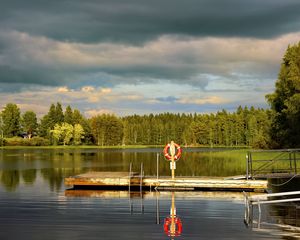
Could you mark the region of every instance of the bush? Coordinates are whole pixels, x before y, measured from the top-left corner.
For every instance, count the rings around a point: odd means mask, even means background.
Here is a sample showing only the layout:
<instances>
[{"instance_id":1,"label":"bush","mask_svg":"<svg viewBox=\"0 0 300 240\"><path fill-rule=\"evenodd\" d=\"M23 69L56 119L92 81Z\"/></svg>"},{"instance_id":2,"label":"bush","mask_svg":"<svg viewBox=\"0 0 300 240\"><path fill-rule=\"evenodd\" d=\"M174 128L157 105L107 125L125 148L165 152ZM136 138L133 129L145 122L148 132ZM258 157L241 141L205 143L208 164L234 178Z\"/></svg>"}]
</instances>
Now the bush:
<instances>
[{"instance_id":1,"label":"bush","mask_svg":"<svg viewBox=\"0 0 300 240\"><path fill-rule=\"evenodd\" d=\"M34 137L30 139L26 139L19 137L13 137L11 138L6 138L4 142L4 145L7 146L47 146L50 144L49 140L41 137Z\"/></svg>"},{"instance_id":2,"label":"bush","mask_svg":"<svg viewBox=\"0 0 300 240\"><path fill-rule=\"evenodd\" d=\"M6 145L6 141L5 138L1 138L0 136L0 146L5 146Z\"/></svg>"},{"instance_id":3,"label":"bush","mask_svg":"<svg viewBox=\"0 0 300 240\"><path fill-rule=\"evenodd\" d=\"M35 137L34 137L30 139L25 139L30 142L31 146L46 146L50 145L50 141L49 140L42 137L37 137L39 136Z\"/></svg>"},{"instance_id":4,"label":"bush","mask_svg":"<svg viewBox=\"0 0 300 240\"><path fill-rule=\"evenodd\" d=\"M20 137L13 137L9 138L5 138L5 146L24 146L24 141L23 141L24 139Z\"/></svg>"}]
</instances>

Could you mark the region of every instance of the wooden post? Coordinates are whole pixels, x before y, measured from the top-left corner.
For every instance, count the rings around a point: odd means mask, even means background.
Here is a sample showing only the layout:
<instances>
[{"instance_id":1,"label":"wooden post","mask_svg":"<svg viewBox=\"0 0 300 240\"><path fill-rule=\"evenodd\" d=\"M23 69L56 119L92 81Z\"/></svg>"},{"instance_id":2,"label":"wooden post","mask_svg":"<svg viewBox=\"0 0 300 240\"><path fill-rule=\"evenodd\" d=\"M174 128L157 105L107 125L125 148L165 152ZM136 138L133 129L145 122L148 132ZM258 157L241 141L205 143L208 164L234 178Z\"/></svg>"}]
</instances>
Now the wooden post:
<instances>
[{"instance_id":1,"label":"wooden post","mask_svg":"<svg viewBox=\"0 0 300 240\"><path fill-rule=\"evenodd\" d=\"M160 224L160 218L159 207L159 203L158 192L157 191L155 192L156 198L156 224Z\"/></svg>"},{"instance_id":2,"label":"wooden post","mask_svg":"<svg viewBox=\"0 0 300 240\"><path fill-rule=\"evenodd\" d=\"M171 236L175 236L176 227L175 220L176 215L175 202L175 197L174 193L175 194L173 190L172 195L171 211L171 223L170 230Z\"/></svg>"},{"instance_id":3,"label":"wooden post","mask_svg":"<svg viewBox=\"0 0 300 240\"><path fill-rule=\"evenodd\" d=\"M171 141L170 147L171 163L172 168L171 166L172 180L176 179L175 178L175 164L174 157L176 153L175 150L176 152L175 148L174 141Z\"/></svg>"}]
</instances>

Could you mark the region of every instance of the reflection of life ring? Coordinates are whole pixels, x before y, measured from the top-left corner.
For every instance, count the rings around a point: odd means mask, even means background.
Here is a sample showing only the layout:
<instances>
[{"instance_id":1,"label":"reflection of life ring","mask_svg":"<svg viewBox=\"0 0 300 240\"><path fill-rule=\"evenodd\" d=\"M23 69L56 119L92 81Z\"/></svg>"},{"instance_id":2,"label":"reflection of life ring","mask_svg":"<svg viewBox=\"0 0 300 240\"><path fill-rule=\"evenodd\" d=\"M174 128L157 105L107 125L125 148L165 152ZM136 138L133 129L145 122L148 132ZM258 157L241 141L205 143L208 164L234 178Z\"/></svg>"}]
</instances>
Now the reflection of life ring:
<instances>
[{"instance_id":1,"label":"reflection of life ring","mask_svg":"<svg viewBox=\"0 0 300 240\"><path fill-rule=\"evenodd\" d=\"M167 144L164 148L163 153L164 155L167 160L171 160L172 157L170 153L169 154L169 150L171 146L171 144ZM174 160L178 160L181 156L182 150L178 144L174 143L174 145L177 150L177 152L174 157Z\"/></svg>"},{"instance_id":2,"label":"reflection of life ring","mask_svg":"<svg viewBox=\"0 0 300 240\"><path fill-rule=\"evenodd\" d=\"M182 232L182 222L180 218L178 217L174 217L174 221L175 227L174 232L171 232L171 229L172 219L171 217L167 217L166 219L165 217L164 226L164 232L169 236L180 236Z\"/></svg>"}]
</instances>

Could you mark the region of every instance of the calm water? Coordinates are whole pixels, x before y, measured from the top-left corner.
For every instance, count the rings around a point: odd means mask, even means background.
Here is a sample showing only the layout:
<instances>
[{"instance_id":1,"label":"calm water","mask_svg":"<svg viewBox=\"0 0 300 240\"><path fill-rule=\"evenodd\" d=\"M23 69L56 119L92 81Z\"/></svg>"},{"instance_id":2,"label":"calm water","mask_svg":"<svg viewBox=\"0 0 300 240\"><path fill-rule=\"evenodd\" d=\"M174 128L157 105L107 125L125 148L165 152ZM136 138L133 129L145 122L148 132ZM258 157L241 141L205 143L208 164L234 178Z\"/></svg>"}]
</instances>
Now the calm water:
<instances>
[{"instance_id":1,"label":"calm water","mask_svg":"<svg viewBox=\"0 0 300 240\"><path fill-rule=\"evenodd\" d=\"M138 171L142 161L147 175L156 175L156 155L161 149L102 150L90 149L79 150L45 149L8 150L0 149L0 239L112 239L172 239L164 230L164 221L170 214L172 199L172 194L167 192L159 192L129 193L125 191L91 191L67 190L63 184L64 177L88 171L128 171L129 162L133 162L133 169ZM273 206L264 208L263 221L274 225L261 225L260 231L246 227L243 222L244 214L244 208L242 195L238 193L198 192L176 192L173 197L177 212L182 224L182 231L178 239L281 239L281 235L292 236L292 231L273 224L279 221L296 226L298 208L294 206ZM185 151L181 159L177 163L176 175L183 175L227 176L244 174L245 170L244 161L245 152L240 150L224 152L220 151L205 151L197 149ZM160 157L160 175L170 175L169 164Z\"/></svg>"}]
</instances>

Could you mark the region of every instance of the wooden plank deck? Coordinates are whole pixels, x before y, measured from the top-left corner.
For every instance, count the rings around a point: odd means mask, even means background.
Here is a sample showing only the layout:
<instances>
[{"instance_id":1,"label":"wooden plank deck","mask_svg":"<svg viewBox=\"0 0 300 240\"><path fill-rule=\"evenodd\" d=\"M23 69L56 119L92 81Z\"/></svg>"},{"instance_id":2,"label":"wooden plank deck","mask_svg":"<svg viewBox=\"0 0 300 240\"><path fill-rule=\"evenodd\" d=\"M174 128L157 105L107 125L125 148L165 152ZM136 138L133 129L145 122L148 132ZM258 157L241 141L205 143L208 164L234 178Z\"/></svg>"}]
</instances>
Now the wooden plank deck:
<instances>
[{"instance_id":1,"label":"wooden plank deck","mask_svg":"<svg viewBox=\"0 0 300 240\"><path fill-rule=\"evenodd\" d=\"M65 185L76 187L89 187L87 186L96 187L110 187L114 188L129 187L137 187L141 186L145 189L155 188L165 190L171 189L186 190L193 190L208 189L215 190L238 191L265 191L267 188L267 180L251 180L216 177L176 177L174 181L169 177L161 177L158 179L155 177L148 177L148 176L141 178L138 173L133 173L130 179L128 172L90 172L71 177L65 178Z\"/></svg>"}]
</instances>

